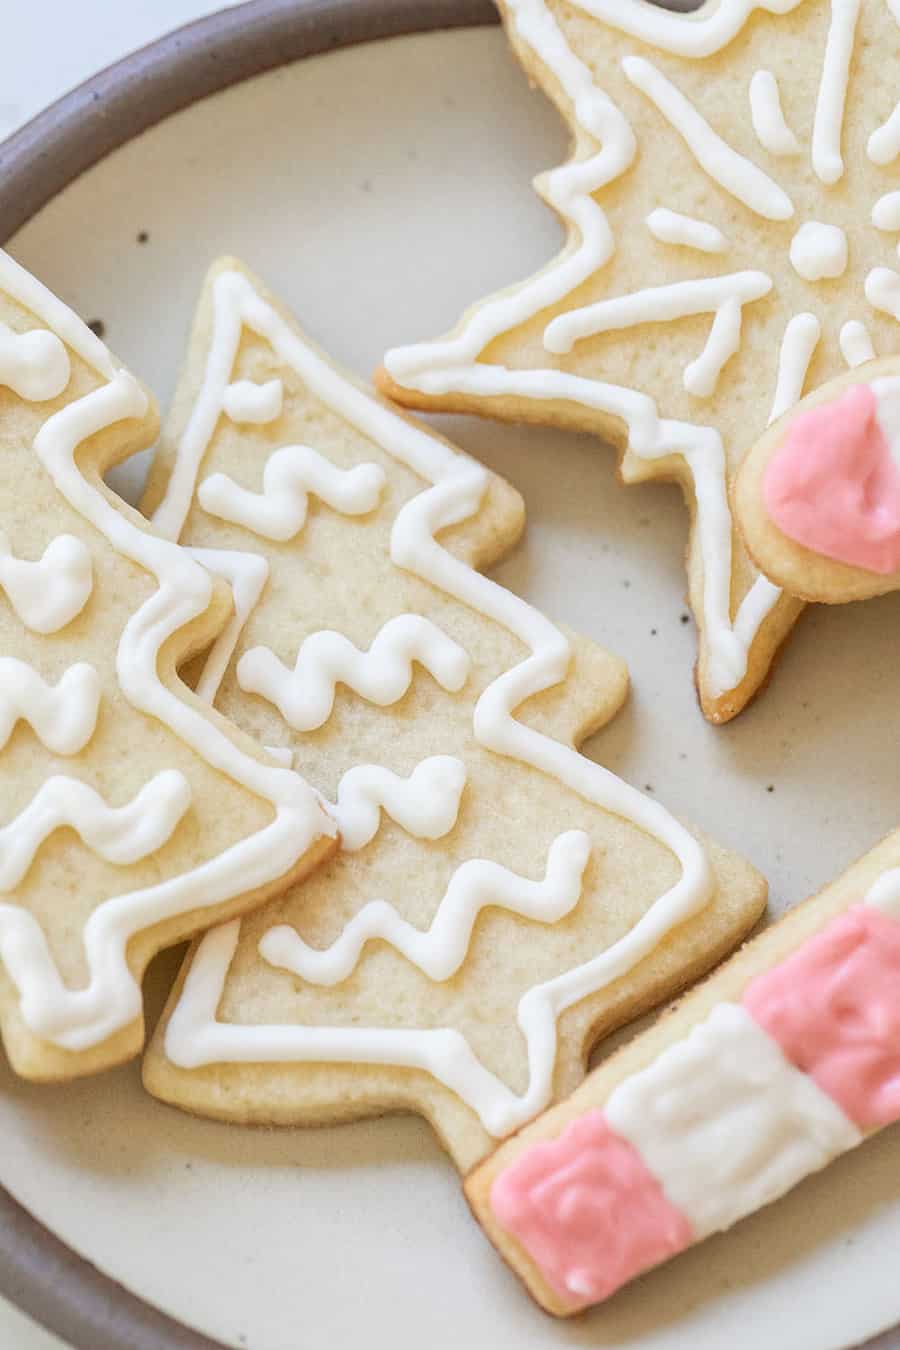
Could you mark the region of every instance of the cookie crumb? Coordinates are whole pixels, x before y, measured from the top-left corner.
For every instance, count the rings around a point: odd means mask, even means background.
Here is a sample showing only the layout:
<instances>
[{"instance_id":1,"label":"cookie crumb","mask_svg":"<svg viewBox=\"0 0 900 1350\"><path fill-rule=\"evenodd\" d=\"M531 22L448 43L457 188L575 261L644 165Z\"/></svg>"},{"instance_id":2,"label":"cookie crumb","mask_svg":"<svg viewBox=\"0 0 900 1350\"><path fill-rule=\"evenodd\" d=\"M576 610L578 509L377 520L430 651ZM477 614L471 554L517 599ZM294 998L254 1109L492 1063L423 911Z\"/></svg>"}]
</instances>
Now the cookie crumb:
<instances>
[{"instance_id":1,"label":"cookie crumb","mask_svg":"<svg viewBox=\"0 0 900 1350\"><path fill-rule=\"evenodd\" d=\"M686 613L682 613L680 617L680 621L683 625L688 624L690 620L690 616Z\"/></svg>"},{"instance_id":2,"label":"cookie crumb","mask_svg":"<svg viewBox=\"0 0 900 1350\"><path fill-rule=\"evenodd\" d=\"M768 784L766 789L767 793L774 793L775 787L774 789L774 785L770 784L769 786Z\"/></svg>"},{"instance_id":3,"label":"cookie crumb","mask_svg":"<svg viewBox=\"0 0 900 1350\"><path fill-rule=\"evenodd\" d=\"M102 339L105 335L106 327L102 319L96 318L88 321L87 326L97 337Z\"/></svg>"},{"instance_id":4,"label":"cookie crumb","mask_svg":"<svg viewBox=\"0 0 900 1350\"><path fill-rule=\"evenodd\" d=\"M138 244L146 244L149 240L149 231L141 229L136 236Z\"/></svg>"}]
</instances>

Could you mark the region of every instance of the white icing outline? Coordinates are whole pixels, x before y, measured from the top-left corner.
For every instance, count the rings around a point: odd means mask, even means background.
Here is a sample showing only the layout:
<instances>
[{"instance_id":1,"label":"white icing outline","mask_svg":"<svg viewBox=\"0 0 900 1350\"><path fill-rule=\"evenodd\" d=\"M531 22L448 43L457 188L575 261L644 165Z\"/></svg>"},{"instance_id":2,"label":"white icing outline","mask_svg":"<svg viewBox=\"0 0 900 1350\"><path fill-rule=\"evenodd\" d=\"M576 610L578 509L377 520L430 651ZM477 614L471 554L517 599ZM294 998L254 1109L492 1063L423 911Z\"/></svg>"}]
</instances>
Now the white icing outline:
<instances>
[{"instance_id":1,"label":"white icing outline","mask_svg":"<svg viewBox=\"0 0 900 1350\"><path fill-rule=\"evenodd\" d=\"M451 1029L418 1030L240 1025L216 1021L218 1006L239 935L240 922L224 925L201 940L165 1034L165 1052L172 1063L188 1069L211 1063L340 1062L396 1064L422 1068L443 1082L475 1111L490 1134L504 1135L538 1112L550 1100L557 1045L557 1020L562 1012L626 974L670 932L708 904L716 885L704 848L663 807L576 751L515 719L514 712L527 699L564 681L572 655L564 634L530 605L453 556L436 538L441 530L477 514L490 478L485 470L344 379L290 329L241 274L223 271L213 282L214 326L206 376L156 517L180 529L187 517L196 481L245 324L270 343L281 362L295 370L310 392L393 457L432 484L405 504L394 521L390 546L392 561L510 631L531 654L488 686L477 701L473 722L475 738L487 749L529 765L558 780L587 801L627 819L675 853L683 871L679 881L655 901L626 936L580 966L529 990L519 1002L517 1020L528 1050L529 1085L520 1097L481 1064L462 1035Z\"/></svg>"},{"instance_id":2,"label":"white icing outline","mask_svg":"<svg viewBox=\"0 0 900 1350\"><path fill-rule=\"evenodd\" d=\"M11 903L0 903L0 959L20 994L20 1016L31 1031L61 1048L77 1052L98 1044L142 1016L141 990L127 962L128 943L136 934L174 916L214 906L260 888L286 874L318 839L335 833L311 789L298 776L249 755L190 698L181 698L162 683L158 671L159 653L167 640L208 609L212 596L212 578L189 554L137 524L79 472L76 456L81 445L93 435L125 419L145 416L148 399L135 379L114 366L108 350L72 312L4 252L0 251L0 288L45 323L106 381L98 388L52 414L36 436L32 451L72 509L106 538L116 552L156 578L158 589L130 618L118 642L116 666L121 692L133 707L164 724L203 761L274 807L272 823L184 874L100 902L90 915L82 933L89 980L74 991L63 983L40 925L31 914Z\"/></svg>"}]
</instances>

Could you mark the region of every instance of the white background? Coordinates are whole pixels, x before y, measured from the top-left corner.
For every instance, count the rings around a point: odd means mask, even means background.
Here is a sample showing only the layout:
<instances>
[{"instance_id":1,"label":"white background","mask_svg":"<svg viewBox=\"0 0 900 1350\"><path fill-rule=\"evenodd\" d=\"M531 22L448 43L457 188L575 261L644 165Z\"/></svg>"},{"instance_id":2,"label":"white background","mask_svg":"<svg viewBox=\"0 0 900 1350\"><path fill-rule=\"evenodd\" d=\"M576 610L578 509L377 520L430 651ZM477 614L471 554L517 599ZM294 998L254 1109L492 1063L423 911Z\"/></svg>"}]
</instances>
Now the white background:
<instances>
[{"instance_id":1,"label":"white background","mask_svg":"<svg viewBox=\"0 0 900 1350\"><path fill-rule=\"evenodd\" d=\"M227 6L207 0L85 0L46 0L42 3L11 4L3 15L3 40L0 67L0 139L6 137L71 88L120 57L184 23ZM6 1350L57 1350L62 1343L34 1326L0 1298L0 1345ZM52 11L52 24L48 25L48 11ZM47 38L52 27L52 46Z\"/></svg>"}]
</instances>

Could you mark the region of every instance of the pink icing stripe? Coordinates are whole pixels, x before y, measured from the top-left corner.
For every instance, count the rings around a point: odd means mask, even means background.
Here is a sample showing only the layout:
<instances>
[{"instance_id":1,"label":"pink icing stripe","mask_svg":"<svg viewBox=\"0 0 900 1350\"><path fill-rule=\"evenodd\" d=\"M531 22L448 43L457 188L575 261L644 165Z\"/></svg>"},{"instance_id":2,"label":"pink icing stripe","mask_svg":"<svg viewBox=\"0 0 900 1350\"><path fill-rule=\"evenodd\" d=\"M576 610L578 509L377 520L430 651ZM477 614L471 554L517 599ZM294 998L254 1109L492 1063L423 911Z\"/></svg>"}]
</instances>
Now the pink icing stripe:
<instances>
[{"instance_id":1,"label":"pink icing stripe","mask_svg":"<svg viewBox=\"0 0 900 1350\"><path fill-rule=\"evenodd\" d=\"M526 1150L494 1180L490 1198L495 1215L527 1252L549 1284L574 1308L600 1301L635 1276L687 1247L694 1240L688 1220L669 1203L655 1177L648 1170L635 1149L611 1130L600 1110L593 1110L573 1121L557 1139L541 1142Z\"/></svg>"},{"instance_id":2,"label":"pink icing stripe","mask_svg":"<svg viewBox=\"0 0 900 1350\"><path fill-rule=\"evenodd\" d=\"M766 469L762 488L768 515L785 535L816 553L884 575L900 569L900 476L877 416L877 399L870 385L853 385L839 400L816 407L794 419L783 442Z\"/></svg>"},{"instance_id":3,"label":"pink icing stripe","mask_svg":"<svg viewBox=\"0 0 900 1350\"><path fill-rule=\"evenodd\" d=\"M781 964L750 982L742 1001L756 1022L776 1041L787 1058L800 1070L810 1075L856 1124L864 1128L883 1126L900 1119L900 924L874 907L859 905L843 914Z\"/></svg>"}]
</instances>

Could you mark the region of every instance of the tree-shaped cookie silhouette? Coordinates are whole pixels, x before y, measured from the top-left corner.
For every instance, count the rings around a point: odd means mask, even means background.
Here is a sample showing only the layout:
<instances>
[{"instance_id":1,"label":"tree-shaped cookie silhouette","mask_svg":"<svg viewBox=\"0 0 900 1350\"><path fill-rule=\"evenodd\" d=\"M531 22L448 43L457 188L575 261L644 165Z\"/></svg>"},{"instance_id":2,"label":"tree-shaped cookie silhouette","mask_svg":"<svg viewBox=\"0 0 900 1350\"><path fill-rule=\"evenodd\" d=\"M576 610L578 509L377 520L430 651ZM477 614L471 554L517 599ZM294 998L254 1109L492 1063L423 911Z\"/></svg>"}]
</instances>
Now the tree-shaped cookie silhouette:
<instances>
[{"instance_id":1,"label":"tree-shaped cookie silhouette","mask_svg":"<svg viewBox=\"0 0 900 1350\"><path fill-rule=\"evenodd\" d=\"M580 1079L591 1043L701 973L740 938L761 910L765 886L751 867L683 827L653 798L640 794L574 747L619 710L628 682L620 661L570 634L479 571L512 547L522 527L522 501L507 484L344 376L307 340L242 266L227 260L215 266L204 289L185 372L144 504L156 524L234 584L236 620L209 655L196 686L233 720L302 771L333 806L345 848L308 881L249 920L224 926L194 947L147 1059L144 1079L153 1093L193 1110L240 1121L314 1123L404 1107L427 1115L462 1168Z\"/></svg>"},{"instance_id":2,"label":"tree-shaped cookie silhouette","mask_svg":"<svg viewBox=\"0 0 900 1350\"><path fill-rule=\"evenodd\" d=\"M104 1068L138 1052L144 1040L140 977L154 952L259 903L300 876L335 847L333 824L303 779L273 766L253 741L230 726L180 682L174 664L209 643L231 616L228 591L189 556L156 533L102 484L102 472L114 462L152 442L158 419L148 394L75 315L6 254L0 253L0 738L0 887L0 1032L15 1070L36 1079L64 1078Z\"/></svg>"}]
</instances>

